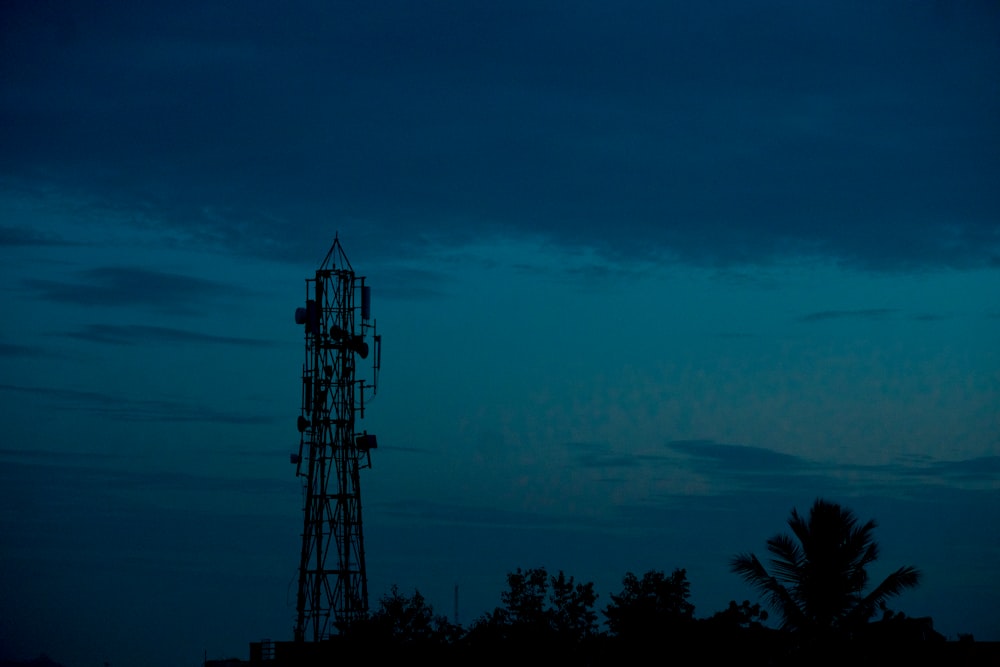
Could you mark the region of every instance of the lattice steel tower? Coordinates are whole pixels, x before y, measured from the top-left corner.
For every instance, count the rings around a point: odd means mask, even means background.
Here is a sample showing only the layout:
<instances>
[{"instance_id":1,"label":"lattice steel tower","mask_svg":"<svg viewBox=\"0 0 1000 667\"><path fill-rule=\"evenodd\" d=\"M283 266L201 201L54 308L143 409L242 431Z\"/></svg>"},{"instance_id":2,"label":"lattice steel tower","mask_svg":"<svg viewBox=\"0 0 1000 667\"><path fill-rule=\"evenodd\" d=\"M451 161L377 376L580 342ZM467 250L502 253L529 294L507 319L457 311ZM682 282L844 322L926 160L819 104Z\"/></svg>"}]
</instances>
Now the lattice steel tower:
<instances>
[{"instance_id":1,"label":"lattice steel tower","mask_svg":"<svg viewBox=\"0 0 1000 667\"><path fill-rule=\"evenodd\" d=\"M305 326L305 359L302 375L302 403L297 425L300 435L299 455L291 455L298 476L304 477L304 520L299 571L295 641L320 641L367 614L368 604L359 469L371 467L370 450L376 447L375 436L357 429L356 420L364 418L366 392L375 395L380 364L381 340L370 317L370 287L365 285L365 278L356 276L337 238L314 277L306 279L306 306L296 310L296 322ZM356 379L356 360L372 356L372 380ZM370 332L372 345L366 339Z\"/></svg>"}]
</instances>

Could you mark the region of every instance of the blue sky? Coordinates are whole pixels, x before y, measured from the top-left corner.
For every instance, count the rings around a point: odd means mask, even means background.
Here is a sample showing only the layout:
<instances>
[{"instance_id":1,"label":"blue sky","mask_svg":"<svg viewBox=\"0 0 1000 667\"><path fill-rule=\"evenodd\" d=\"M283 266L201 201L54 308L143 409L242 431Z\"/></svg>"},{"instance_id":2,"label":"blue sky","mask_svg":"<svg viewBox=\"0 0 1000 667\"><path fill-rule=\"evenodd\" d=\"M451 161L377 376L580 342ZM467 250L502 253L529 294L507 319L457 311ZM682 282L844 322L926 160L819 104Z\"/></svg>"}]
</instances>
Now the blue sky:
<instances>
[{"instance_id":1,"label":"blue sky","mask_svg":"<svg viewBox=\"0 0 1000 667\"><path fill-rule=\"evenodd\" d=\"M737 551L760 552L789 515L821 495L878 521L882 555L874 576L911 563L924 571L924 583L894 605L912 616L932 615L939 632L1000 640L1000 214L1000 10L991 2L764 2L751 3L365 3L4 3L0 25L0 377L0 508L0 657L31 657L42 651L72 667L104 663L195 664L204 657L245 656L248 641L292 638L301 494L287 455L296 449L303 334L292 319L305 285L338 233L354 268L367 278L384 347L379 392L364 420L380 446L362 481L371 602L392 585L420 589L439 612L451 615L456 584L463 624L498 604L507 570L541 565L595 583L602 609L628 570L687 568L698 617L754 595L726 566Z\"/></svg>"}]
</instances>

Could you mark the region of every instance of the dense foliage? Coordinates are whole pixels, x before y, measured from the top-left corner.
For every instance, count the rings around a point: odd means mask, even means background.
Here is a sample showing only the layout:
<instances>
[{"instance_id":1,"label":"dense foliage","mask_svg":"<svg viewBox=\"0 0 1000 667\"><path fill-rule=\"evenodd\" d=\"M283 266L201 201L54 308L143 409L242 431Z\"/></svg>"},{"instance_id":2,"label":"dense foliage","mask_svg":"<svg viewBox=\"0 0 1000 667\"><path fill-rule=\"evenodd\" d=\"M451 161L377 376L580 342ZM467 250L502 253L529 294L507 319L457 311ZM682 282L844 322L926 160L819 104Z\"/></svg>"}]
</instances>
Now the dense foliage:
<instances>
[{"instance_id":1,"label":"dense foliage","mask_svg":"<svg viewBox=\"0 0 1000 667\"><path fill-rule=\"evenodd\" d=\"M795 538L781 534L768 540L771 572L750 552L736 555L731 569L757 588L778 619L778 628L767 627L768 612L758 603L730 601L728 607L700 620L695 617L686 570L650 570L640 576L628 571L623 578L621 591L611 594L599 617L595 607L598 597L592 583L580 583L562 571L552 575L543 567L508 572L499 605L464 629L435 614L419 591L405 596L394 585L370 617L347 630L341 640L363 639L366 649L434 659L439 664L496 664L525 659L612 665L669 647L675 656L694 650L701 661L737 659L743 664L876 664L909 656L928 655L928 648L944 644L942 636L934 632L929 618L915 619L886 608L886 600L919 583L919 572L911 567L899 568L867 593L868 567L878 556L873 520L861 525L851 511L818 499L805 517L793 509L788 524ZM882 620L872 620L880 609Z\"/></svg>"}]
</instances>

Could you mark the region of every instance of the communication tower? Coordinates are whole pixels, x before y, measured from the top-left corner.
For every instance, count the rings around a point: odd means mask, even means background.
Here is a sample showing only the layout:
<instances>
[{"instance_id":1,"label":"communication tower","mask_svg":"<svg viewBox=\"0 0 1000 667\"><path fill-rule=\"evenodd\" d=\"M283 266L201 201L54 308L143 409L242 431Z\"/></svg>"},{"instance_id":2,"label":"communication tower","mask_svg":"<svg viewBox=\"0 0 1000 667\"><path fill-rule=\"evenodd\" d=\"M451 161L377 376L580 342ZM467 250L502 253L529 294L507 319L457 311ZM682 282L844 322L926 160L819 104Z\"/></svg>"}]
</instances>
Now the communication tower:
<instances>
[{"instance_id":1,"label":"communication tower","mask_svg":"<svg viewBox=\"0 0 1000 667\"><path fill-rule=\"evenodd\" d=\"M304 518L298 584L295 642L321 641L368 613L368 601L359 470L371 467L370 451L378 446L374 435L358 430L357 421L364 418L366 393L375 396L380 365L381 340L370 317L371 291L364 278L356 276L337 238L314 276L306 279L306 303L295 311L295 321L305 327L305 360L302 373L302 401L297 426L300 436L299 453L291 456L298 477L304 477ZM372 357L371 380L356 378L356 360Z\"/></svg>"}]
</instances>

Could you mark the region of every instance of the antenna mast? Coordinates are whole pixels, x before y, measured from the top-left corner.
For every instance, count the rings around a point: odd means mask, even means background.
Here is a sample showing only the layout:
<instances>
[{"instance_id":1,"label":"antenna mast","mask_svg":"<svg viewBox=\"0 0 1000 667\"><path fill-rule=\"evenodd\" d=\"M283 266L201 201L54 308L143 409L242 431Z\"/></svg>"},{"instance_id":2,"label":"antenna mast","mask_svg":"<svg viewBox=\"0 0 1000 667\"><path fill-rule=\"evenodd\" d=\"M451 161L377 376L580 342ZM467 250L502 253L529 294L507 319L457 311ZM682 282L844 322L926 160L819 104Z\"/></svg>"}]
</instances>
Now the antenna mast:
<instances>
[{"instance_id":1,"label":"antenna mast","mask_svg":"<svg viewBox=\"0 0 1000 667\"><path fill-rule=\"evenodd\" d=\"M375 396L380 365L381 337L375 334L375 323L370 318L370 287L365 285L365 278L356 276L337 238L314 277L306 279L306 307L296 309L295 321L305 327L305 360L302 373L302 403L297 425L300 436L299 453L291 455L298 477L304 477L304 518L299 572L295 642L321 641L366 615L368 610L359 469L371 467L370 451L377 446L375 435L357 431L356 420L364 418L366 391ZM356 360L372 356L371 383L356 379Z\"/></svg>"}]
</instances>

